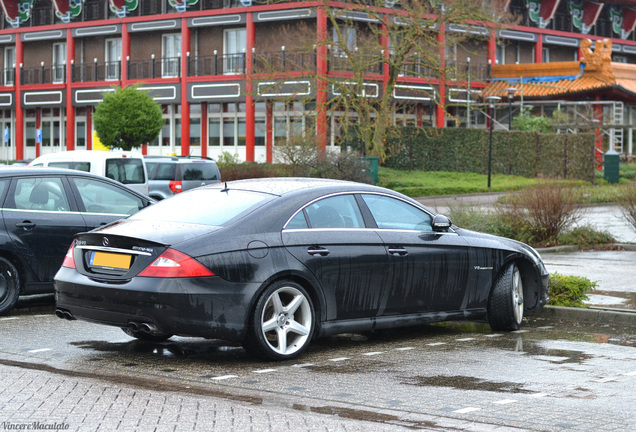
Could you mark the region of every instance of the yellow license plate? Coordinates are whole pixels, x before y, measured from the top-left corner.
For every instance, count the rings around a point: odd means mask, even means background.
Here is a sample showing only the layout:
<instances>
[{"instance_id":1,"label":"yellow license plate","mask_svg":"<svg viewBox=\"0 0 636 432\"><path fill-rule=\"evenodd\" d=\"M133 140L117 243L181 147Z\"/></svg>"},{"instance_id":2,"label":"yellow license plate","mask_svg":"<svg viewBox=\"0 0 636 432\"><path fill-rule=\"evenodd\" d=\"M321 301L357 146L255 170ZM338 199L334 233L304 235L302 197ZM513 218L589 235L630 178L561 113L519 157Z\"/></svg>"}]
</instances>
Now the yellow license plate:
<instances>
[{"instance_id":1,"label":"yellow license plate","mask_svg":"<svg viewBox=\"0 0 636 432\"><path fill-rule=\"evenodd\" d=\"M96 266L112 268L125 269L129 269L131 264L131 257L130 255L102 252L93 252L90 261L90 266Z\"/></svg>"}]
</instances>

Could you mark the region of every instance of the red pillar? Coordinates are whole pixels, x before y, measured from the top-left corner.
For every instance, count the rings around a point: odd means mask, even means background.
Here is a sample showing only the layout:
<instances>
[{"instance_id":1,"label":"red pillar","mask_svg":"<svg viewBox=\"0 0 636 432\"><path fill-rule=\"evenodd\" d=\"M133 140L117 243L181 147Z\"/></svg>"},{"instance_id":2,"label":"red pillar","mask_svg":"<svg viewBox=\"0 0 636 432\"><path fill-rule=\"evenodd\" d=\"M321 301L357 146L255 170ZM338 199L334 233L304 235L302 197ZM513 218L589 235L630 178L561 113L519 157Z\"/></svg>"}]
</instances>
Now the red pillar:
<instances>
[{"instance_id":1,"label":"red pillar","mask_svg":"<svg viewBox=\"0 0 636 432\"><path fill-rule=\"evenodd\" d=\"M316 131L319 151L325 152L328 140L327 133L328 129L327 108L327 83L325 78L328 72L328 65L327 61L328 57L327 46L328 39L327 34L327 15L325 9L320 7L317 11L317 60L317 83L316 106L317 113L316 126Z\"/></svg>"},{"instance_id":2,"label":"red pillar","mask_svg":"<svg viewBox=\"0 0 636 432\"><path fill-rule=\"evenodd\" d=\"M208 133L208 102L201 102L201 122L200 120L201 127L201 135L200 133L201 139L201 157L207 157L208 153L208 144L209 140Z\"/></svg>"},{"instance_id":3,"label":"red pillar","mask_svg":"<svg viewBox=\"0 0 636 432\"><path fill-rule=\"evenodd\" d=\"M445 127L445 109L446 87L446 76L445 72L446 64L446 50L445 29L445 25L443 22L437 35L438 49L438 54L440 57L440 69L442 71L439 84L439 100L436 106L436 127L442 128Z\"/></svg>"},{"instance_id":4,"label":"red pillar","mask_svg":"<svg viewBox=\"0 0 636 432\"><path fill-rule=\"evenodd\" d=\"M127 85L128 73L128 60L130 57L130 33L129 35L127 24L122 24L122 48L121 71L121 86L124 87Z\"/></svg>"},{"instance_id":5,"label":"red pillar","mask_svg":"<svg viewBox=\"0 0 636 432\"><path fill-rule=\"evenodd\" d=\"M16 34L16 59L15 82L16 123L15 130L15 139L16 159L19 160L24 159L24 111L22 105L21 82L21 74L24 57L23 44L21 40L21 34Z\"/></svg>"},{"instance_id":6,"label":"red pillar","mask_svg":"<svg viewBox=\"0 0 636 432\"><path fill-rule=\"evenodd\" d=\"M538 36L536 44L535 42L534 62L537 63L543 63L543 35L538 33L537 38Z\"/></svg>"},{"instance_id":7,"label":"red pillar","mask_svg":"<svg viewBox=\"0 0 636 432\"><path fill-rule=\"evenodd\" d=\"M88 150L92 150L92 113L93 107L91 106L87 106L86 109L86 149Z\"/></svg>"},{"instance_id":8,"label":"red pillar","mask_svg":"<svg viewBox=\"0 0 636 432\"><path fill-rule=\"evenodd\" d=\"M246 161L251 162L255 161L255 106L254 101L252 76L253 72L253 50L255 46L255 25L253 19L253 13L248 11L246 23L246 54L245 58L246 62L246 120Z\"/></svg>"},{"instance_id":9,"label":"red pillar","mask_svg":"<svg viewBox=\"0 0 636 432\"><path fill-rule=\"evenodd\" d=\"M181 86L181 153L184 157L190 154L190 106L187 97L187 85L188 65L190 50L190 30L187 24L187 19L182 17L181 42Z\"/></svg>"},{"instance_id":10,"label":"red pillar","mask_svg":"<svg viewBox=\"0 0 636 432\"><path fill-rule=\"evenodd\" d=\"M37 142L37 130L42 128L41 113L41 108L39 107L37 108L36 109L36 122L35 126L36 130L36 157L39 157L41 154L41 147L42 143L41 142ZM41 139L44 139L43 135ZM50 146L53 143L49 143Z\"/></svg>"},{"instance_id":11,"label":"red pillar","mask_svg":"<svg viewBox=\"0 0 636 432\"><path fill-rule=\"evenodd\" d=\"M497 48L496 39L496 35L494 30L491 30L487 45L487 57L489 64L493 65L496 64L496 46Z\"/></svg>"},{"instance_id":12,"label":"red pillar","mask_svg":"<svg viewBox=\"0 0 636 432\"><path fill-rule=\"evenodd\" d=\"M265 138L266 142L266 163L273 163L273 137L273 101L266 101L266 134Z\"/></svg>"},{"instance_id":13,"label":"red pillar","mask_svg":"<svg viewBox=\"0 0 636 432\"><path fill-rule=\"evenodd\" d=\"M72 35L72 30L68 28L66 37L67 41L67 53L66 76L66 122L67 120L66 128L66 150L75 150L75 109L73 105L72 80L72 68L75 58L75 41Z\"/></svg>"}]
</instances>

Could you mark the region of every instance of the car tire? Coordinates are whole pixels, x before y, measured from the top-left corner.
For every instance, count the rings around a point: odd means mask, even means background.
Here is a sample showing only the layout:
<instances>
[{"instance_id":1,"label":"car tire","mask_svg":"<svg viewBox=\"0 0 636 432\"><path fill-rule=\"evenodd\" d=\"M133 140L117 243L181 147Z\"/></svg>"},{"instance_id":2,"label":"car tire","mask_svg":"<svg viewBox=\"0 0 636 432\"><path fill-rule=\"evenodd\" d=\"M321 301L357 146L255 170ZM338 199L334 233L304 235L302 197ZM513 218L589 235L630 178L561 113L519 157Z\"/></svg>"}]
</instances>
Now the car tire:
<instances>
[{"instance_id":1,"label":"car tire","mask_svg":"<svg viewBox=\"0 0 636 432\"><path fill-rule=\"evenodd\" d=\"M173 336L172 334L160 333L148 333L139 331L135 331L125 327L121 327L122 331L127 334L127 335L140 340L152 342L162 342L167 340Z\"/></svg>"},{"instance_id":2,"label":"car tire","mask_svg":"<svg viewBox=\"0 0 636 432\"><path fill-rule=\"evenodd\" d=\"M488 320L491 328L495 331L514 331L519 329L523 320L524 304L524 299L523 286L521 274L516 264L512 263L503 271L498 276L491 292L488 304Z\"/></svg>"},{"instance_id":3,"label":"car tire","mask_svg":"<svg viewBox=\"0 0 636 432\"><path fill-rule=\"evenodd\" d=\"M271 285L262 293L257 302L253 312L247 338L244 344L247 350L258 357L270 360L285 360L292 359L298 356L307 348L314 334L315 324L315 312L310 296L299 284L289 281L280 281Z\"/></svg>"},{"instance_id":4,"label":"car tire","mask_svg":"<svg viewBox=\"0 0 636 432\"><path fill-rule=\"evenodd\" d=\"M19 297L20 291L20 281L18 272L14 265L11 262L4 258L0 258L0 315L4 315L13 309Z\"/></svg>"}]
</instances>

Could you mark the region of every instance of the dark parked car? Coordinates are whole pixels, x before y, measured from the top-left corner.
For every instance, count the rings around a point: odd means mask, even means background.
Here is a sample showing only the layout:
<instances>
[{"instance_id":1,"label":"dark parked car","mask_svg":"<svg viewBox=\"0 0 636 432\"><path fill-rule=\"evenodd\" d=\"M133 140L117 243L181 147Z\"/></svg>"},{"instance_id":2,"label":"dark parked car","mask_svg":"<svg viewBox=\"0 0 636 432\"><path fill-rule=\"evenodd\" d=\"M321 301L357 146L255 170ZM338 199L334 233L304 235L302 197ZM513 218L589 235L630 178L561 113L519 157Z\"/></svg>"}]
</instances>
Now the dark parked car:
<instances>
[{"instance_id":1,"label":"dark parked car","mask_svg":"<svg viewBox=\"0 0 636 432\"><path fill-rule=\"evenodd\" d=\"M248 350L270 359L290 359L300 354L315 336L409 325L426 322L487 317L493 330L516 330L521 326L524 310L537 310L547 302L549 276L537 252L521 242L465 230L452 225L447 217L438 215L408 197L380 187L342 181L309 179L255 179L199 188L161 202L122 221L76 237L56 278L57 315L121 327L126 333L140 339L165 340L173 334L240 341Z\"/></svg>"},{"instance_id":2,"label":"dark parked car","mask_svg":"<svg viewBox=\"0 0 636 432\"><path fill-rule=\"evenodd\" d=\"M145 162L147 167L149 179L149 194L153 199L160 200L168 198L178 193L209 184L217 183L221 182L221 175L218 166L214 160L207 158L192 156L181 157L173 156L145 156Z\"/></svg>"},{"instance_id":3,"label":"dark parked car","mask_svg":"<svg viewBox=\"0 0 636 432\"><path fill-rule=\"evenodd\" d=\"M0 228L0 316L12 309L20 295L53 292L53 277L61 265L68 247L73 240L74 235L128 216L154 201L115 181L96 175L66 169L21 167L21 168L0 168L0 203L2 210L2 224Z\"/></svg>"}]
</instances>

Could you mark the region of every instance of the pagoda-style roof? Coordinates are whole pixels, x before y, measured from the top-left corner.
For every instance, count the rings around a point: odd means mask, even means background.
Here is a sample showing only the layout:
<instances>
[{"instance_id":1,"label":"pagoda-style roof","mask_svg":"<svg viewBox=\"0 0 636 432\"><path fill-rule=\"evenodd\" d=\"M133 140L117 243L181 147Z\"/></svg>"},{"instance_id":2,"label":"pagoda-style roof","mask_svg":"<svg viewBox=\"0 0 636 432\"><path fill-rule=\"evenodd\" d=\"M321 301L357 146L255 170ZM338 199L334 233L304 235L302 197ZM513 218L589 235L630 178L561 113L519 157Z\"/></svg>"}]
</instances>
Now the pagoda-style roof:
<instances>
[{"instance_id":1,"label":"pagoda-style roof","mask_svg":"<svg viewBox=\"0 0 636 432\"><path fill-rule=\"evenodd\" d=\"M482 97L493 96L508 97L507 89L513 87L518 89L513 96L531 99L547 99L585 96L604 91L611 91L613 95L619 95L623 98L636 101L636 65L623 63L611 62L612 44L610 40L596 41L593 52L591 48L592 42L587 39L581 41L582 58L578 61L531 64L493 65L491 71L491 80L482 93Z\"/></svg>"}]
</instances>

